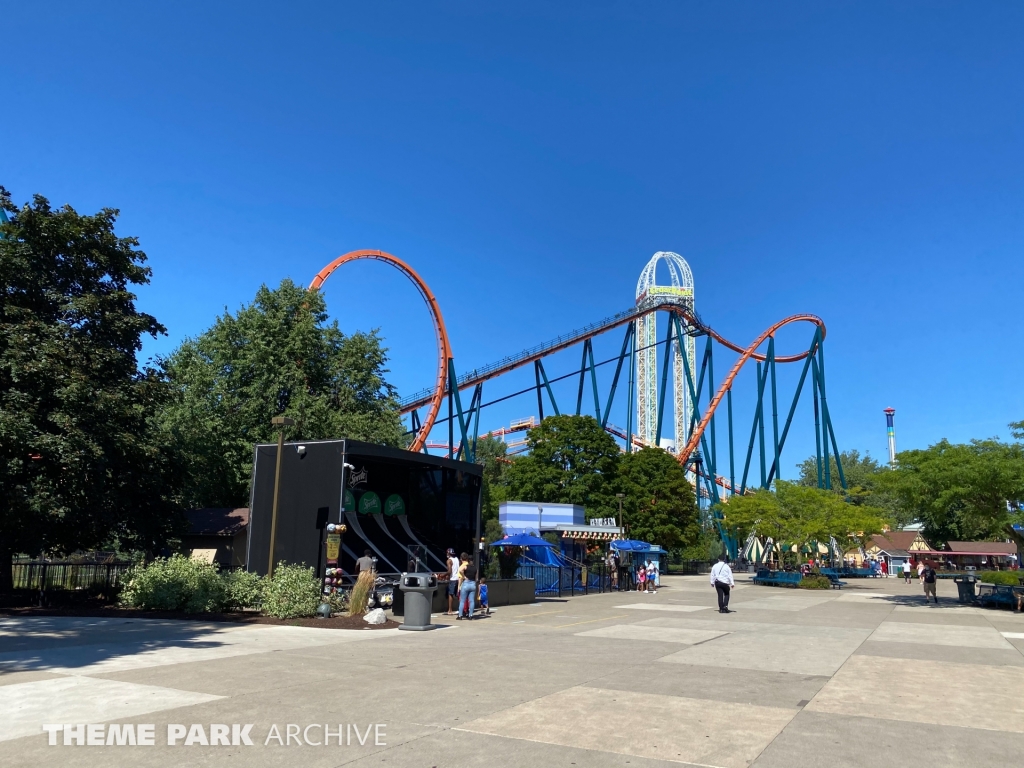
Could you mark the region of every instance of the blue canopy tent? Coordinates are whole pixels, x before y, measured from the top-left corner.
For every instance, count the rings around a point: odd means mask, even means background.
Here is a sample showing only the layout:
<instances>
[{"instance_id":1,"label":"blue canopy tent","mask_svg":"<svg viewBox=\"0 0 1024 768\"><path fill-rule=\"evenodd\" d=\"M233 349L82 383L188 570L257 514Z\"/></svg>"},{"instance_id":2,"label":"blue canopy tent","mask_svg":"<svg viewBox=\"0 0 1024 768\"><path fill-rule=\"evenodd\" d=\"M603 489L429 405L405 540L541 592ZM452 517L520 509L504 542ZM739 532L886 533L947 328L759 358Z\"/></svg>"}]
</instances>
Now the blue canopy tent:
<instances>
[{"instance_id":1,"label":"blue canopy tent","mask_svg":"<svg viewBox=\"0 0 1024 768\"><path fill-rule=\"evenodd\" d=\"M610 542L610 547L622 556L626 556L634 565L651 560L657 561L659 572L666 573L668 552L658 545L636 540L626 540L614 540Z\"/></svg>"},{"instance_id":2,"label":"blue canopy tent","mask_svg":"<svg viewBox=\"0 0 1024 768\"><path fill-rule=\"evenodd\" d=\"M528 533L521 533L506 537L490 544L491 547L513 546L524 547L555 547L551 543L541 538Z\"/></svg>"}]
</instances>

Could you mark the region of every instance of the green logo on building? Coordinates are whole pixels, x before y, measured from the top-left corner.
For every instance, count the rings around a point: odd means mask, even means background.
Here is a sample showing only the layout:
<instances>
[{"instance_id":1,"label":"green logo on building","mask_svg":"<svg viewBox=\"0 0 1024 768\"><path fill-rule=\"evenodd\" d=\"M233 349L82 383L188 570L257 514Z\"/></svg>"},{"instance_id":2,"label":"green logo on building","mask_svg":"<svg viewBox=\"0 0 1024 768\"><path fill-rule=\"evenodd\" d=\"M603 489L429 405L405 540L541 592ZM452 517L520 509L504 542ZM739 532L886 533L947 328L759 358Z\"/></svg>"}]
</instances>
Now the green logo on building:
<instances>
[{"instance_id":1,"label":"green logo on building","mask_svg":"<svg viewBox=\"0 0 1024 768\"><path fill-rule=\"evenodd\" d=\"M346 489L344 492L344 511L355 511L355 500L352 492Z\"/></svg>"},{"instance_id":2,"label":"green logo on building","mask_svg":"<svg viewBox=\"0 0 1024 768\"><path fill-rule=\"evenodd\" d=\"M386 498L384 509L384 514L392 516L405 514L405 505L402 497L396 494L392 494Z\"/></svg>"},{"instance_id":3,"label":"green logo on building","mask_svg":"<svg viewBox=\"0 0 1024 768\"><path fill-rule=\"evenodd\" d=\"M359 513L364 514L379 514L381 511L381 504L379 496L373 492L367 492L362 495L359 501Z\"/></svg>"}]
</instances>

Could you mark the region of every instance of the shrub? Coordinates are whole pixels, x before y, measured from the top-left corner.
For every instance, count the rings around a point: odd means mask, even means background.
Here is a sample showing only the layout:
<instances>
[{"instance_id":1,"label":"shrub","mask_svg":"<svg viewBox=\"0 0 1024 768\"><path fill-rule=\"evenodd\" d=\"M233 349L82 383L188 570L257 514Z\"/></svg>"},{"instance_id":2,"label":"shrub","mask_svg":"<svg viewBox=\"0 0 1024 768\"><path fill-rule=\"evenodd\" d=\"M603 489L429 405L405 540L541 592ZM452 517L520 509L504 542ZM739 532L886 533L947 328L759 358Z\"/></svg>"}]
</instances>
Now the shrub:
<instances>
[{"instance_id":1,"label":"shrub","mask_svg":"<svg viewBox=\"0 0 1024 768\"><path fill-rule=\"evenodd\" d=\"M831 583L828 577L819 575L809 574L811 575L805 575L799 584L799 588L806 589L811 589L818 590L831 588Z\"/></svg>"},{"instance_id":2,"label":"shrub","mask_svg":"<svg viewBox=\"0 0 1024 768\"><path fill-rule=\"evenodd\" d=\"M275 566L273 577L268 582L264 579L263 613L282 619L308 617L314 616L320 601L320 580L316 578L313 569L300 565L292 565L281 563Z\"/></svg>"},{"instance_id":3,"label":"shrub","mask_svg":"<svg viewBox=\"0 0 1024 768\"><path fill-rule=\"evenodd\" d=\"M369 598L374 586L376 574L372 571L362 571L359 575L349 597L349 612L353 615L360 615L366 613Z\"/></svg>"},{"instance_id":4,"label":"shrub","mask_svg":"<svg viewBox=\"0 0 1024 768\"><path fill-rule=\"evenodd\" d=\"M1015 571L988 571L980 573L978 577L980 582L996 585L1013 586L1017 586L1021 585L1019 572Z\"/></svg>"},{"instance_id":5,"label":"shrub","mask_svg":"<svg viewBox=\"0 0 1024 768\"><path fill-rule=\"evenodd\" d=\"M157 559L147 565L139 564L132 568L125 580L120 599L121 605L150 610L179 610L193 613L218 611L222 609L226 598L225 583L214 565L178 555L165 559Z\"/></svg>"},{"instance_id":6,"label":"shrub","mask_svg":"<svg viewBox=\"0 0 1024 768\"><path fill-rule=\"evenodd\" d=\"M265 588L265 580L259 574L247 572L242 570L233 570L223 576L226 594L225 608L238 610L243 609L261 609L263 601Z\"/></svg>"}]
</instances>

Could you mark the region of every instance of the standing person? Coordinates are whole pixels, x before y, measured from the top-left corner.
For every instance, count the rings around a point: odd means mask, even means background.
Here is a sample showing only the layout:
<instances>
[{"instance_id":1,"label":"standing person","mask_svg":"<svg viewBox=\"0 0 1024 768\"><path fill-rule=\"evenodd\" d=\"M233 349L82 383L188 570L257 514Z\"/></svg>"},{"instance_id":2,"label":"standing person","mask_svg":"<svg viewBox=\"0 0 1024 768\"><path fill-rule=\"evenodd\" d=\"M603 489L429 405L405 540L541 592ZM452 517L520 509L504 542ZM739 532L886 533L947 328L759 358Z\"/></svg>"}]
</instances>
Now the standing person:
<instances>
[{"instance_id":1,"label":"standing person","mask_svg":"<svg viewBox=\"0 0 1024 768\"><path fill-rule=\"evenodd\" d=\"M646 570L642 562L641 562L637 569L637 591L640 592L645 591L646 587Z\"/></svg>"},{"instance_id":2,"label":"standing person","mask_svg":"<svg viewBox=\"0 0 1024 768\"><path fill-rule=\"evenodd\" d=\"M460 566L461 581L460 588L459 608L457 620L466 619L471 621L475 608L476 584L477 572L476 568L468 561L468 555L464 555L466 559L464 566Z\"/></svg>"},{"instance_id":3,"label":"standing person","mask_svg":"<svg viewBox=\"0 0 1024 768\"><path fill-rule=\"evenodd\" d=\"M489 608L488 587L486 583L486 577L481 573L478 580L479 582L479 586L478 590L479 596L479 602L481 613L485 615L489 615Z\"/></svg>"},{"instance_id":4,"label":"standing person","mask_svg":"<svg viewBox=\"0 0 1024 768\"><path fill-rule=\"evenodd\" d=\"M651 592L656 592L655 573L655 567L652 560L648 560L646 568L646 572L647 590Z\"/></svg>"},{"instance_id":5,"label":"standing person","mask_svg":"<svg viewBox=\"0 0 1024 768\"><path fill-rule=\"evenodd\" d=\"M734 585L733 575L726 554L719 555L718 562L711 568L710 581L711 585L716 589L720 613L730 613L728 606L731 589Z\"/></svg>"},{"instance_id":6,"label":"standing person","mask_svg":"<svg viewBox=\"0 0 1024 768\"><path fill-rule=\"evenodd\" d=\"M610 575L611 590L618 590L618 567L617 558L613 550L610 550L608 555L607 562Z\"/></svg>"},{"instance_id":7,"label":"standing person","mask_svg":"<svg viewBox=\"0 0 1024 768\"><path fill-rule=\"evenodd\" d=\"M459 561L453 548L447 550L446 562L448 571L447 598L448 596L448 609L445 615L452 615L453 611L453 600L457 599L458 595Z\"/></svg>"},{"instance_id":8,"label":"standing person","mask_svg":"<svg viewBox=\"0 0 1024 768\"><path fill-rule=\"evenodd\" d=\"M458 593L460 596L460 615L464 610L465 598L462 594L462 586L465 581L465 573L470 563L469 554L463 551L460 556L460 563L458 569Z\"/></svg>"},{"instance_id":9,"label":"standing person","mask_svg":"<svg viewBox=\"0 0 1024 768\"><path fill-rule=\"evenodd\" d=\"M883 558L880 563L880 569L883 577L888 578L889 574L888 571L888 559Z\"/></svg>"},{"instance_id":10,"label":"standing person","mask_svg":"<svg viewBox=\"0 0 1024 768\"><path fill-rule=\"evenodd\" d=\"M905 584L911 584L912 570L912 565L909 560L904 563L903 568L903 572Z\"/></svg>"},{"instance_id":11,"label":"standing person","mask_svg":"<svg viewBox=\"0 0 1024 768\"><path fill-rule=\"evenodd\" d=\"M917 566L917 570L918 578L920 579L926 566L923 560L919 560Z\"/></svg>"},{"instance_id":12,"label":"standing person","mask_svg":"<svg viewBox=\"0 0 1024 768\"><path fill-rule=\"evenodd\" d=\"M370 549L364 550L364 555L356 560L356 578L358 578L364 571L369 572L374 570L374 564Z\"/></svg>"},{"instance_id":13,"label":"standing person","mask_svg":"<svg viewBox=\"0 0 1024 768\"><path fill-rule=\"evenodd\" d=\"M938 603L936 592L936 573L930 562L922 571L922 579L925 597L927 602L929 595L933 598L935 603Z\"/></svg>"}]
</instances>

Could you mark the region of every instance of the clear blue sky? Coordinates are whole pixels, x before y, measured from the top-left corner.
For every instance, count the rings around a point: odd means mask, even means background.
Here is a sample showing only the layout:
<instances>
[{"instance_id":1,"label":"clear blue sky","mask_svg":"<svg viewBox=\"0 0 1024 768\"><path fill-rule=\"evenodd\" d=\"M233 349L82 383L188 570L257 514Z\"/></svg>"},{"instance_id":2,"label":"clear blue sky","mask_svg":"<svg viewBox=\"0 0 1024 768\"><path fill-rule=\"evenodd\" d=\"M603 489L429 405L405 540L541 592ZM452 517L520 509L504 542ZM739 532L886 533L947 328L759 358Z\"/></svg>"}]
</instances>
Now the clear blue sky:
<instances>
[{"instance_id":1,"label":"clear blue sky","mask_svg":"<svg viewBox=\"0 0 1024 768\"><path fill-rule=\"evenodd\" d=\"M631 305L638 272L655 250L674 250L687 257L695 273L698 308L706 322L744 344L775 320L800 311L820 314L828 326L829 397L840 445L885 456L884 406L896 407L900 448L1007 433L1006 422L1024 418L1022 304L1024 232L1024 4L1009 2L608 3L418 4L6 3L0 11L4 30L0 181L22 202L35 191L87 213L106 205L121 208L120 232L138 236L155 272L140 304L167 325L169 336L146 347L146 354L164 353L209 325L218 312L251 300L258 285L290 277L305 284L331 257L355 248L383 248L409 261L426 277L442 304L459 368L465 371ZM425 313L410 286L378 265L359 265L333 278L326 289L333 313L347 330L379 326L392 351L393 382L406 394L432 382L433 350ZM536 412L527 398L492 412L486 427ZM814 451L811 431L794 432L787 466ZM809 343L804 330L780 337L780 352ZM548 366L556 374L579 364L575 353ZM527 379L489 384L493 397ZM619 333L599 344L603 356L619 344Z\"/></svg>"}]
</instances>

